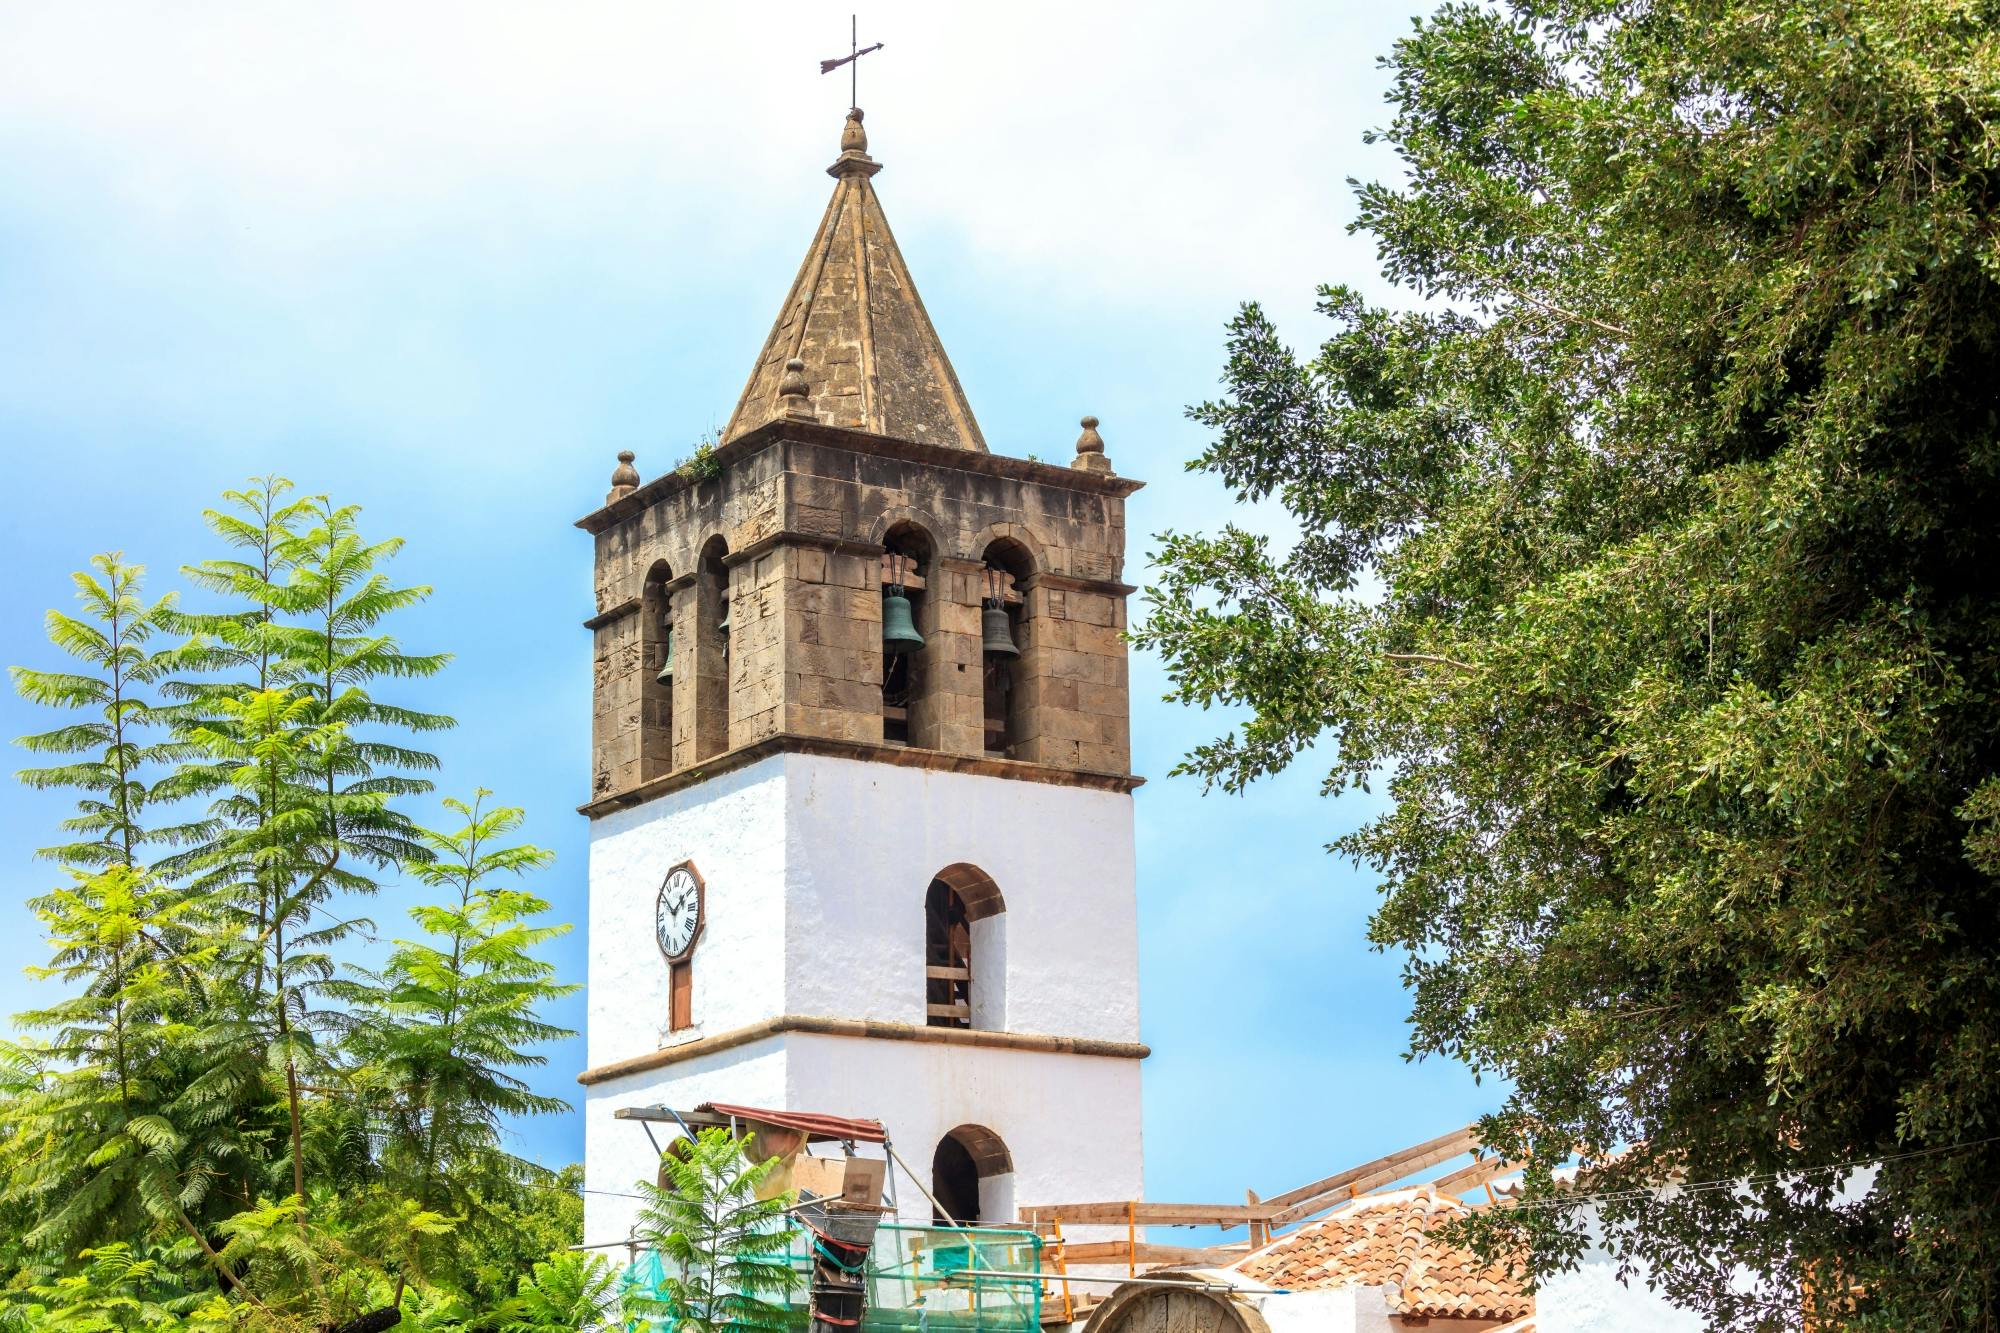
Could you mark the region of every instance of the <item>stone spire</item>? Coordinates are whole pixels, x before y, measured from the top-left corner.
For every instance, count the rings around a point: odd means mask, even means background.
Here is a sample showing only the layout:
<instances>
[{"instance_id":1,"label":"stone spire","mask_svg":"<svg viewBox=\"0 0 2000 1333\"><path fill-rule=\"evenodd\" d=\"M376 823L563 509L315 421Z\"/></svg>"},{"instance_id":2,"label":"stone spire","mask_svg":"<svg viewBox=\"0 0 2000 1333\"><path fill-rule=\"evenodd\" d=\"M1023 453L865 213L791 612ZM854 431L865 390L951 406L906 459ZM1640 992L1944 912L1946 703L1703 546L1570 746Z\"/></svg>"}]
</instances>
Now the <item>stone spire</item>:
<instances>
[{"instance_id":1,"label":"stone spire","mask_svg":"<svg viewBox=\"0 0 2000 1333\"><path fill-rule=\"evenodd\" d=\"M985 452L986 444L894 239L870 180L882 166L868 155L861 110L854 109L843 127L840 156L828 170L837 183L816 235L722 438L729 440L775 419L804 419L904 439ZM802 361L807 393L785 393L788 364Z\"/></svg>"}]
</instances>

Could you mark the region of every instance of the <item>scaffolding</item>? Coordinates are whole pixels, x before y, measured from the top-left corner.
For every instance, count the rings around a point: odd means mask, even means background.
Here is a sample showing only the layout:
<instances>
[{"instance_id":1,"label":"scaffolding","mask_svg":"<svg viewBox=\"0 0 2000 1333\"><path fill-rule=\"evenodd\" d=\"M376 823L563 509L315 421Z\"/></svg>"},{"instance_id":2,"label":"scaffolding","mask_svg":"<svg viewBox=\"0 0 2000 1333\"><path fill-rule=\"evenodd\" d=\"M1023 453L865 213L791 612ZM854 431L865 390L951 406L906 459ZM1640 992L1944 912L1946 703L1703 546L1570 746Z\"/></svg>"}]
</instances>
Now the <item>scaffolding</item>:
<instances>
[{"instance_id":1,"label":"scaffolding","mask_svg":"<svg viewBox=\"0 0 2000 1333\"><path fill-rule=\"evenodd\" d=\"M865 1266L866 1303L858 1333L917 1330L927 1333L1035 1333L1041 1326L1043 1290L1042 1239L1030 1230L993 1227L917 1226L884 1222L877 1229ZM657 1251L641 1251L624 1272L620 1290L663 1300L664 1263ZM806 1324L806 1289L814 1259L811 1233L799 1227L782 1260L800 1274L800 1286L790 1299L801 1328ZM625 1325L630 1333L670 1333L668 1321L634 1320Z\"/></svg>"}]
</instances>

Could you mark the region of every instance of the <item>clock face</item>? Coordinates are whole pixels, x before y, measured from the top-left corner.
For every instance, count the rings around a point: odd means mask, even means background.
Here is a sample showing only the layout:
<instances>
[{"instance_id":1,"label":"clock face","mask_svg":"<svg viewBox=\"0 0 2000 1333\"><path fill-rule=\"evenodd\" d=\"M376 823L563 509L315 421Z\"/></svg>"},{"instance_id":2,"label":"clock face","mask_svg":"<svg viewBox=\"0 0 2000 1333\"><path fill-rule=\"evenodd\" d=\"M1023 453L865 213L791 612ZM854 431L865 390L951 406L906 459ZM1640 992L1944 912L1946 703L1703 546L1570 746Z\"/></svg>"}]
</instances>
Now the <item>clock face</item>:
<instances>
[{"instance_id":1,"label":"clock face","mask_svg":"<svg viewBox=\"0 0 2000 1333\"><path fill-rule=\"evenodd\" d=\"M702 884L691 865L683 864L670 871L660 890L656 907L656 935L663 953L671 960L678 960L691 950L702 925L704 905Z\"/></svg>"}]
</instances>

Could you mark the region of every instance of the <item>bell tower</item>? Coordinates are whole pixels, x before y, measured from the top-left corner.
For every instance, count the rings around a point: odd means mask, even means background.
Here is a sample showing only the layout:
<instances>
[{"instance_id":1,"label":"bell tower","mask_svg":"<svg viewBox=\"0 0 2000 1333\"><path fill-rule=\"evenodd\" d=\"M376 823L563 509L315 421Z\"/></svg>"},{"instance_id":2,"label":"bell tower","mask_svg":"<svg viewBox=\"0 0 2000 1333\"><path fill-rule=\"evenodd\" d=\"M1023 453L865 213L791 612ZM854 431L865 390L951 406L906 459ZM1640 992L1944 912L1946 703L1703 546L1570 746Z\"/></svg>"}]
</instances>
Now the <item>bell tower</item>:
<instances>
[{"instance_id":1,"label":"bell tower","mask_svg":"<svg viewBox=\"0 0 2000 1333\"><path fill-rule=\"evenodd\" d=\"M619 1109L721 1102L880 1119L921 1188L957 1220L1010 1221L1021 1204L1142 1196L1134 846L1126 652L1125 499L1141 484L1115 475L1090 417L1067 467L990 452L882 212L859 110L845 122L831 200L718 447L645 483L624 453L605 504L578 523L595 538L594 699L590 870L586 1172L586 1241L623 1241L638 1204L616 1193L655 1175L654 1148ZM934 1204L905 1180L897 1199L906 1219L930 1221Z\"/></svg>"}]
</instances>

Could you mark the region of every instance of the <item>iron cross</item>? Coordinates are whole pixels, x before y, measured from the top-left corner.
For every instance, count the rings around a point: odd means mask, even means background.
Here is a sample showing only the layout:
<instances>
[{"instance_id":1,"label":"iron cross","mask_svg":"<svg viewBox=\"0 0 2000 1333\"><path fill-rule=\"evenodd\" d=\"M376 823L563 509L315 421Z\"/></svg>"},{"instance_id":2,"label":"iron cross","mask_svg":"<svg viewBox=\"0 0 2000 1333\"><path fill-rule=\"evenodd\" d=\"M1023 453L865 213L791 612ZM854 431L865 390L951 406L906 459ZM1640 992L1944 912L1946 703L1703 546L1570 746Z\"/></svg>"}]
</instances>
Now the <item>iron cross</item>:
<instances>
[{"instance_id":1,"label":"iron cross","mask_svg":"<svg viewBox=\"0 0 2000 1333\"><path fill-rule=\"evenodd\" d=\"M820 72L824 75L844 65L850 66L851 85L850 96L851 107L858 106L858 60L862 56L882 49L884 43L878 42L867 48L858 48L858 26L855 16L851 14L851 50L849 56L833 59L825 59L820 62Z\"/></svg>"}]
</instances>

